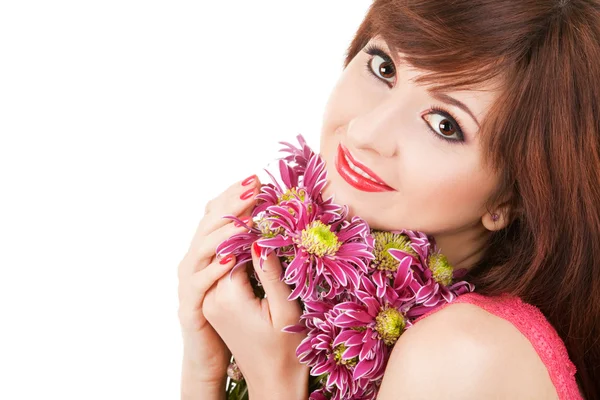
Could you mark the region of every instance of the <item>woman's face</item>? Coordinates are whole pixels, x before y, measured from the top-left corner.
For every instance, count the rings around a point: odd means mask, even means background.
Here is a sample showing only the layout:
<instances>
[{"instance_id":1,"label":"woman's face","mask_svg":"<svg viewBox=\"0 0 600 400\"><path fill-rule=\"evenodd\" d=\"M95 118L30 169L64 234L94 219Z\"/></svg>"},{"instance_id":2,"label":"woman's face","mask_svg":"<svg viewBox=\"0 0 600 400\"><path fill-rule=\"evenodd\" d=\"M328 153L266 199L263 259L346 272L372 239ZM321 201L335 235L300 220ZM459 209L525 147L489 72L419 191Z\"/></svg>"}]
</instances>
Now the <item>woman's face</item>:
<instances>
[{"instance_id":1,"label":"woman's face","mask_svg":"<svg viewBox=\"0 0 600 400\"><path fill-rule=\"evenodd\" d=\"M490 91L466 91L445 93L466 105L472 114L428 92L428 87L418 86L411 80L422 73L400 62L400 54L391 55L384 41L376 37L372 39L344 70L329 99L325 110L321 135L320 152L327 164L329 182L324 192L326 197L333 195L336 202L349 205L351 215L361 216L375 229L389 230L405 228L422 231L435 236L450 235L467 230L485 233L480 219L487 212L483 205L497 186L499 177L483 167L477 124L482 122L497 93ZM348 164L339 159L340 145L354 160L371 170L387 187L372 183L348 170ZM394 61L364 52L371 44L377 45ZM449 113L431 110L431 106L440 107Z\"/></svg>"}]
</instances>

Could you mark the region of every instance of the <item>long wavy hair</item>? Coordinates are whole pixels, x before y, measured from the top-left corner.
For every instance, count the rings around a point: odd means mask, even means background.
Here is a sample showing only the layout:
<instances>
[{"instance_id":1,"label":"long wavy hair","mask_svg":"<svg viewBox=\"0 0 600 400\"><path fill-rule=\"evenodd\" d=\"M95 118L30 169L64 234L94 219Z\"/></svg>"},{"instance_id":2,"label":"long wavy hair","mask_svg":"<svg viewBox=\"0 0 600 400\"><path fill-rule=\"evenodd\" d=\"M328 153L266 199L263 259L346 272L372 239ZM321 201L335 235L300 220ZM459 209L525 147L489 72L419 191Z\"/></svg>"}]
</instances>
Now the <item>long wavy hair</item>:
<instances>
[{"instance_id":1,"label":"long wavy hair","mask_svg":"<svg viewBox=\"0 0 600 400\"><path fill-rule=\"evenodd\" d=\"M381 36L394 53L402 52L407 63L426 72L416 80L418 84L431 85L439 91L474 90L479 83L502 81L500 93L481 126L479 135L485 164L500 172L502 179L497 191L488 201L488 209L506 198L511 206L510 224L504 229L491 234L483 256L470 273L470 280L481 294L492 295L508 292L539 308L561 336L577 369L576 379L586 399L600 399L600 0L374 0L346 53L344 69L373 36Z\"/></svg>"}]
</instances>

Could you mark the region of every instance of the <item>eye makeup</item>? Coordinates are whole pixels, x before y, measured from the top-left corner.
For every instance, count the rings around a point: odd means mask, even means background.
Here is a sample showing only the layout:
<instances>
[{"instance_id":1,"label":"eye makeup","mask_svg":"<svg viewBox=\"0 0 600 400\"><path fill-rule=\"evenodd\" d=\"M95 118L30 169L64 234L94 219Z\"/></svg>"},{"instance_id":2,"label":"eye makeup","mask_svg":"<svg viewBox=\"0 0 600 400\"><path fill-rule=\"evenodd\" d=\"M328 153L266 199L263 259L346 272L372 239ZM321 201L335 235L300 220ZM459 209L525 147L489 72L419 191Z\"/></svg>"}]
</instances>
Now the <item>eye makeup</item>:
<instances>
[{"instance_id":1,"label":"eye makeup","mask_svg":"<svg viewBox=\"0 0 600 400\"><path fill-rule=\"evenodd\" d=\"M428 110L421 115L421 116L425 121L429 130L434 134L434 136L446 142L449 142L455 144L465 144L465 136L459 119L448 110L441 106L435 105L431 105ZM369 72L370 76L374 77L378 82L383 82L392 88L392 84L384 78L375 73L372 67L372 62L375 58L377 56L384 60L385 63L389 63L395 70L395 66L391 57L381 48L374 43L370 43L363 51L371 56L365 64L365 68ZM454 139L448 136L437 132L423 117L430 114L434 114L441 115L455 127L456 133Z\"/></svg>"}]
</instances>

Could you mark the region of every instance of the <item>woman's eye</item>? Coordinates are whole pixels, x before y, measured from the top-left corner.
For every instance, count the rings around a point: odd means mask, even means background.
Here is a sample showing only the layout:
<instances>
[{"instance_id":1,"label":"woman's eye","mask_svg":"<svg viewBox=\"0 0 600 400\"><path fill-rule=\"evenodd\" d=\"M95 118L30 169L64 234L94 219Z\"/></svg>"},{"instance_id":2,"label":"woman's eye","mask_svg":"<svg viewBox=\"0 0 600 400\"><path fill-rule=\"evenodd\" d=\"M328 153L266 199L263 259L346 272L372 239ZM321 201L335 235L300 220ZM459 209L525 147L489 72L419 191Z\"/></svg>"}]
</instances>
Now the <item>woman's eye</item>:
<instances>
[{"instance_id":1,"label":"woman's eye","mask_svg":"<svg viewBox=\"0 0 600 400\"><path fill-rule=\"evenodd\" d=\"M390 57L380 48L372 44L365 49L366 53L372 56L366 63L366 68L368 72L378 79L383 80L392 84L394 83L395 72L396 73L394 64Z\"/></svg>"},{"instance_id":2,"label":"woman's eye","mask_svg":"<svg viewBox=\"0 0 600 400\"><path fill-rule=\"evenodd\" d=\"M390 79L389 83L393 84L395 79L395 71L393 63L391 61L387 61L383 59L379 56L374 56L369 62L370 69L375 76L382 79L386 80Z\"/></svg>"},{"instance_id":3,"label":"woman's eye","mask_svg":"<svg viewBox=\"0 0 600 400\"><path fill-rule=\"evenodd\" d=\"M464 141L464 136L462 130L457 122L446 111L433 108L430 113L425 114L421 117L427 122L429 127L436 135L442 139L450 141Z\"/></svg>"}]
</instances>

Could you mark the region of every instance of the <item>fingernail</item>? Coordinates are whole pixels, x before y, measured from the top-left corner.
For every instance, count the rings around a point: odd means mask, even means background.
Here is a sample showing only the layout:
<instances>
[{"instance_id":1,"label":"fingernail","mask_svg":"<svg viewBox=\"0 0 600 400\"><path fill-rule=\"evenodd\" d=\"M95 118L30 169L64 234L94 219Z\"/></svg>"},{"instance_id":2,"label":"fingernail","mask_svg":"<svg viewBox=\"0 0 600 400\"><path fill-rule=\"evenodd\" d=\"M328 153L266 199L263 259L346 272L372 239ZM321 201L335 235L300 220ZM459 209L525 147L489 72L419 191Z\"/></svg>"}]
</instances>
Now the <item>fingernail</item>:
<instances>
[{"instance_id":1,"label":"fingernail","mask_svg":"<svg viewBox=\"0 0 600 400\"><path fill-rule=\"evenodd\" d=\"M255 255L260 256L261 252L261 248L259 244L255 241L253 244L253 248Z\"/></svg>"},{"instance_id":2,"label":"fingernail","mask_svg":"<svg viewBox=\"0 0 600 400\"><path fill-rule=\"evenodd\" d=\"M252 183L255 179L255 175L253 175L249 177L242 181L241 185L244 186L246 186Z\"/></svg>"},{"instance_id":3,"label":"fingernail","mask_svg":"<svg viewBox=\"0 0 600 400\"><path fill-rule=\"evenodd\" d=\"M241 200L246 200L253 196L254 190L255 189L249 189L249 190L243 193L240 197Z\"/></svg>"},{"instance_id":4,"label":"fingernail","mask_svg":"<svg viewBox=\"0 0 600 400\"><path fill-rule=\"evenodd\" d=\"M243 222L244 222L247 226L250 219L250 218L251 217L247 216L239 219ZM239 227L244 226L242 225L236 221L235 223L234 221L234 226Z\"/></svg>"},{"instance_id":5,"label":"fingernail","mask_svg":"<svg viewBox=\"0 0 600 400\"><path fill-rule=\"evenodd\" d=\"M234 255L230 254L219 260L219 263L223 265L226 264L231 261L231 260L233 256Z\"/></svg>"}]
</instances>

